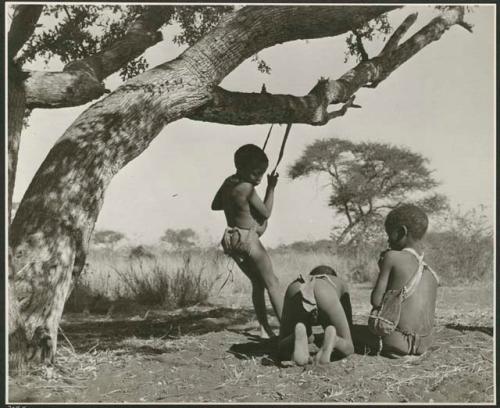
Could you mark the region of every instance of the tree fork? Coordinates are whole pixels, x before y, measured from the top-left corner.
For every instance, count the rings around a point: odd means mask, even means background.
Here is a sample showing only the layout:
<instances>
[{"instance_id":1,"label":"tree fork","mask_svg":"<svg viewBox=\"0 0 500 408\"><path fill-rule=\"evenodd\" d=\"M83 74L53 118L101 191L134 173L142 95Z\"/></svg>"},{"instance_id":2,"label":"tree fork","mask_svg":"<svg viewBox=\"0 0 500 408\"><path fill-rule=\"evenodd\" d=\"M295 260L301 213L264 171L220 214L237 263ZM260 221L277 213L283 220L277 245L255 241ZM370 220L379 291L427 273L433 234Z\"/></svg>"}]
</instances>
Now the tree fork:
<instances>
[{"instance_id":1,"label":"tree fork","mask_svg":"<svg viewBox=\"0 0 500 408\"><path fill-rule=\"evenodd\" d=\"M253 93L231 92L219 87L215 88L210 102L187 117L194 120L236 125L245 125L271 123L302 123L314 125L324 125L329 121L346 113L348 108L360 106L352 104L354 94L362 87L374 88L401 65L430 43L438 40L444 32L454 25L471 27L463 21L463 7L455 7L445 10L440 16L436 17L400 46L398 42L416 20L416 13L409 15L394 32L379 55L363 61L336 80L320 79L306 96L283 95L266 93ZM329 105L343 103L343 107L337 111L328 112Z\"/></svg>"}]
</instances>

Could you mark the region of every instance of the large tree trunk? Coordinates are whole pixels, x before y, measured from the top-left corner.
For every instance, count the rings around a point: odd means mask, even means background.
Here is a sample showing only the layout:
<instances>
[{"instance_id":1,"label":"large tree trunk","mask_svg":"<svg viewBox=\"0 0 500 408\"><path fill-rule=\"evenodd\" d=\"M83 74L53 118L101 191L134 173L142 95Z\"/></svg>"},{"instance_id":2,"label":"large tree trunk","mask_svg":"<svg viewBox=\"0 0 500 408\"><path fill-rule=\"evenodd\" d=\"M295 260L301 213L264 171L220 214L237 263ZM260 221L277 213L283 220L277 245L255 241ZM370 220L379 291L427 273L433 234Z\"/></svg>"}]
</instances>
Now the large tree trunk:
<instances>
[{"instance_id":1,"label":"large tree trunk","mask_svg":"<svg viewBox=\"0 0 500 408\"><path fill-rule=\"evenodd\" d=\"M220 25L174 61L156 67L130 80L111 94L88 108L67 130L54 146L37 172L26 193L12 223L9 246L12 252L13 282L29 347L34 350L33 357L35 361L52 360L56 351L58 326L69 290L72 275L79 274L84 264L89 240L103 202L104 193L113 176L125 165L144 151L166 124L193 114L212 99L214 89L222 79L243 61L259 50L284 41L338 35L358 26L395 7L389 6L327 7L250 7L241 9L224 20Z\"/></svg>"},{"instance_id":2,"label":"large tree trunk","mask_svg":"<svg viewBox=\"0 0 500 408\"><path fill-rule=\"evenodd\" d=\"M24 116L26 109L26 97L24 87L24 74L12 63L9 68L8 87L8 176L8 219L10 225L11 219L12 199L15 182L15 178L17 166L18 153Z\"/></svg>"},{"instance_id":3,"label":"large tree trunk","mask_svg":"<svg viewBox=\"0 0 500 408\"><path fill-rule=\"evenodd\" d=\"M19 70L14 66L10 66L9 71L8 96L8 104L9 108L8 113L8 219L10 224L11 220L12 200L17 164L18 152L26 105L25 92L24 93L23 79ZM24 367L24 357L27 353L27 339L22 319L20 315L19 306L15 293L15 289L12 284L13 280L14 272L12 261L9 256L9 272L8 276L9 294L8 300L9 314L9 346L11 353L9 355L9 365L11 369L20 370Z\"/></svg>"}]
</instances>

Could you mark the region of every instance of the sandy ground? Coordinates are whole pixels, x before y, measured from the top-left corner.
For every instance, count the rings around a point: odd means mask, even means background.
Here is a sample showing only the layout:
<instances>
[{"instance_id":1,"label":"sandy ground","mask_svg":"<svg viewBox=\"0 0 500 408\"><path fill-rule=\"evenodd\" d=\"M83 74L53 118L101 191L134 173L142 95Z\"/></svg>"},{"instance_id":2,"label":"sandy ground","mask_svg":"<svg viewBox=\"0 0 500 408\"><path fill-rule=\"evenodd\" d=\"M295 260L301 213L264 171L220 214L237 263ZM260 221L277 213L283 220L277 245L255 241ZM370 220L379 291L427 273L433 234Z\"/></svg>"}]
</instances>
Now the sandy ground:
<instances>
[{"instance_id":1,"label":"sandy ground","mask_svg":"<svg viewBox=\"0 0 500 408\"><path fill-rule=\"evenodd\" d=\"M369 311L369 287L355 286L352 290L356 345L356 353L348 358L323 366L298 367L288 362L279 363L274 357L275 348L272 342L257 338L257 326L248 299L238 296L211 301L209 305L192 307L172 312L152 310L133 316L103 316L65 315L62 324L57 360L54 366L9 378L9 402L106 402L110 403L133 402L274 402L493 402L494 386L493 287L486 285L468 287L440 287L436 317L436 339L430 351L421 356L390 359L367 353L369 337L366 327L366 316Z\"/></svg>"}]
</instances>

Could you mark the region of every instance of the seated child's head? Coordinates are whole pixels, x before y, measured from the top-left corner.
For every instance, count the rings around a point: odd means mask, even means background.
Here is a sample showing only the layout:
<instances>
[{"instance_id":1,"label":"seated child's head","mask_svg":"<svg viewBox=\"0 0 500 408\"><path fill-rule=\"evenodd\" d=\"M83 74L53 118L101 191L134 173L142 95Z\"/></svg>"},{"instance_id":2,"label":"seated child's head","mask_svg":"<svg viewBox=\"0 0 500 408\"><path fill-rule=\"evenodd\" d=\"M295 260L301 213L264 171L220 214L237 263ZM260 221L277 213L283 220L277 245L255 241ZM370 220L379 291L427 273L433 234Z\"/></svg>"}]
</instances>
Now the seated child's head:
<instances>
[{"instance_id":1,"label":"seated child's head","mask_svg":"<svg viewBox=\"0 0 500 408\"><path fill-rule=\"evenodd\" d=\"M337 274L334 269L328 266L324 265L320 265L312 269L310 273L311 276L318 275L324 275L322 274L337 276Z\"/></svg>"},{"instance_id":2,"label":"seated child's head","mask_svg":"<svg viewBox=\"0 0 500 408\"><path fill-rule=\"evenodd\" d=\"M404 204L390 211L385 220L385 229L387 233L390 248L396 250L400 250L407 246L410 240L414 242L421 240L427 231L428 223L428 218L425 212L420 208L411 204Z\"/></svg>"},{"instance_id":3,"label":"seated child's head","mask_svg":"<svg viewBox=\"0 0 500 408\"><path fill-rule=\"evenodd\" d=\"M237 173L247 181L257 186L261 181L262 178L268 167L269 162L266 154L261 148L253 144L246 144L237 149L234 155L234 161Z\"/></svg>"}]
</instances>

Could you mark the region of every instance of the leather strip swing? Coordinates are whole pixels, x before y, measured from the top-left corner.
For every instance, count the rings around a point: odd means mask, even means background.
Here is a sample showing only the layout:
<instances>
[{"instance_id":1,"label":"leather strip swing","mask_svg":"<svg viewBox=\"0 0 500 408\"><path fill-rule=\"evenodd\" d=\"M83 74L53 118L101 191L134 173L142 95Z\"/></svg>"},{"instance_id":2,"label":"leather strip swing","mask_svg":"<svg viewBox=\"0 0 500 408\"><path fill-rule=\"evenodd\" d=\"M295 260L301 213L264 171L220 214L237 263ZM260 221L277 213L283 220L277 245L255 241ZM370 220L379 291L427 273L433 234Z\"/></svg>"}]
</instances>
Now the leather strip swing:
<instances>
[{"instance_id":1,"label":"leather strip swing","mask_svg":"<svg viewBox=\"0 0 500 408\"><path fill-rule=\"evenodd\" d=\"M271 125L266 138L265 141L264 146L263 144L262 150L264 151L267 145L269 138L271 134L272 129L274 125L275 124L271 124Z\"/></svg>"},{"instance_id":2,"label":"leather strip swing","mask_svg":"<svg viewBox=\"0 0 500 408\"><path fill-rule=\"evenodd\" d=\"M270 173L272 174L276 173L277 168L283 158L284 150L292 125L292 123L288 123L285 132L281 146L277 162L272 172ZM265 148L269 139L271 132L272 128L274 124L271 124L271 126L269 130L264 144L262 150L265 150Z\"/></svg>"}]
</instances>

